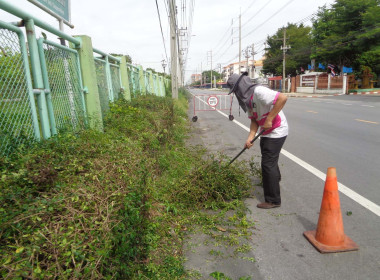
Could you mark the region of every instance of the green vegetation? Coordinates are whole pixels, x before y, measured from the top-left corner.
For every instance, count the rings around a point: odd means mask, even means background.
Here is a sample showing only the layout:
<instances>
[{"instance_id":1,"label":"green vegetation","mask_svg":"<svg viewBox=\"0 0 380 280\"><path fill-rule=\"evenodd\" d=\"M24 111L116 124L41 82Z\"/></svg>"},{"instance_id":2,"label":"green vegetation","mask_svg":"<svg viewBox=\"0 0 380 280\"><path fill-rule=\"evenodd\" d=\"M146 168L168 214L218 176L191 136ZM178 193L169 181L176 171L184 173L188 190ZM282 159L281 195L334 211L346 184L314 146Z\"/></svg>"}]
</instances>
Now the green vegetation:
<instances>
[{"instance_id":1,"label":"green vegetation","mask_svg":"<svg viewBox=\"0 0 380 280\"><path fill-rule=\"evenodd\" d=\"M214 76L216 80L220 80L221 79L221 75L220 73L213 70L214 71L208 70L210 71L204 71L202 72L203 82L206 83L210 83L211 77L211 73L213 78ZM200 80L199 83L194 83L196 84L200 84ZM214 80L211 81L214 82Z\"/></svg>"},{"instance_id":2,"label":"green vegetation","mask_svg":"<svg viewBox=\"0 0 380 280\"><path fill-rule=\"evenodd\" d=\"M318 61L332 63L338 65L353 66L358 72L361 66L368 66L376 73L380 73L380 51L379 47L380 41L380 20L379 16L380 10L380 0L365 0L361 1L349 0L336 0L331 9L323 7L319 10L316 18L313 22L313 29L312 34L315 47L312 57L318 59Z\"/></svg>"},{"instance_id":3,"label":"green vegetation","mask_svg":"<svg viewBox=\"0 0 380 280\"><path fill-rule=\"evenodd\" d=\"M307 70L307 65L310 64L310 58L312 46L312 40L310 34L312 28L302 25L288 24L286 27L287 44L292 47L287 52L285 73L289 74L296 75L296 71L303 67ZM280 28L273 36L267 38L268 51L266 55L267 58L264 60L263 71L266 74L271 73L282 74L283 70L283 51L281 48L283 44L284 28Z\"/></svg>"},{"instance_id":4,"label":"green vegetation","mask_svg":"<svg viewBox=\"0 0 380 280\"><path fill-rule=\"evenodd\" d=\"M336 0L329 9L327 6L320 7L312 21L313 23L312 27L307 27L302 24L298 25L289 23L286 27L286 35L287 39L286 44L291 46L291 49L287 50L286 57L286 73L294 75L302 67L307 70L307 65L311 63L311 59L315 59L317 64L322 63L326 68L328 64L337 65L342 71L342 66L353 67L355 74L361 73L361 67L366 66L370 68L376 74L380 74L380 18L378 15L380 12L380 0L365 0L361 1L351 0ZM281 48L283 43L284 27L281 27L274 35L267 38L266 59L263 66L263 73L267 74L282 75L283 54Z\"/></svg>"},{"instance_id":5,"label":"green vegetation","mask_svg":"<svg viewBox=\"0 0 380 280\"><path fill-rule=\"evenodd\" d=\"M210 274L210 277L211 275L214 279L219 280L232 280L231 278L227 276L224 273L216 271ZM251 277L242 277L240 278L238 279L240 280L251 280Z\"/></svg>"},{"instance_id":6,"label":"green vegetation","mask_svg":"<svg viewBox=\"0 0 380 280\"><path fill-rule=\"evenodd\" d=\"M187 100L182 96L179 101L151 96L142 96L127 102L122 100L110 105L110 109L105 118L105 134L89 130L78 133L62 133L53 138L26 149L20 148L7 158L0 158L0 276L6 279L187 279L188 275L183 266L182 243L185 234L198 228L211 235L216 242L232 245L239 245L239 238L249 235L250 222L246 220L244 203L240 200L245 196L249 186L248 172L241 162L227 167L224 157L207 156L202 149L186 147L186 136L188 132L187 111ZM236 253L248 251L248 246L240 245ZM226 219L225 213L235 210L233 215Z\"/></svg>"}]
</instances>

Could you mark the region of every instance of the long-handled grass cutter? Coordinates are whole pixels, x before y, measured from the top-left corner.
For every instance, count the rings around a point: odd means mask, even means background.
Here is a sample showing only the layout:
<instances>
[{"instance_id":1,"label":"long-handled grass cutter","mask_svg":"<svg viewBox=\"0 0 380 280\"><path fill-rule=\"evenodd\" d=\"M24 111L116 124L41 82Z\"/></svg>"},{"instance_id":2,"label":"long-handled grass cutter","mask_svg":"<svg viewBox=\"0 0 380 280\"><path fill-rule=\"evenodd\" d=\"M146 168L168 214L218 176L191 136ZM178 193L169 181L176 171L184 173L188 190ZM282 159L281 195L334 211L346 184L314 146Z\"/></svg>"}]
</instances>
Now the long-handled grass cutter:
<instances>
[{"instance_id":1,"label":"long-handled grass cutter","mask_svg":"<svg viewBox=\"0 0 380 280\"><path fill-rule=\"evenodd\" d=\"M238 153L240 154L238 154L229 162L228 166L232 164L247 148L245 147ZM260 133L255 136L253 140L250 141L250 143L254 143L256 139L260 137L263 133L266 130L261 130Z\"/></svg>"}]
</instances>

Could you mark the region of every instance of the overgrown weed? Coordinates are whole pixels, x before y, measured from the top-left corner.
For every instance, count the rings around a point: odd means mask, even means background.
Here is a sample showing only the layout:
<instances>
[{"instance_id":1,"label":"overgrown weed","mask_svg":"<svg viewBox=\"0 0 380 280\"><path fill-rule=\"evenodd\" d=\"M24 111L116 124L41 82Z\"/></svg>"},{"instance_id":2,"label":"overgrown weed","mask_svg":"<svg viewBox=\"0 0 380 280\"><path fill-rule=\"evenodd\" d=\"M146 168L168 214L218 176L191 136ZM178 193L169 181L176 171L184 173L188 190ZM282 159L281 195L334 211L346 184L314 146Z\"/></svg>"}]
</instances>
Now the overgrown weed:
<instances>
[{"instance_id":1,"label":"overgrown weed","mask_svg":"<svg viewBox=\"0 0 380 280\"><path fill-rule=\"evenodd\" d=\"M105 133L88 130L77 134L69 133L60 134L48 140L0 160L0 276L5 279L184 279L188 277L183 265L182 241L185 235L196 225L200 225L205 231L216 232L219 226L247 229L250 223L244 223L244 205L241 200L245 196L249 186L246 169L238 163L228 167L224 158L211 157L203 160L203 150L186 148L184 140L188 131L187 114L187 101L184 97L175 102L170 98L160 98L147 95L135 98L131 102L121 101L111 104L109 113L105 118ZM239 213L229 219L224 216L232 209Z\"/></svg>"}]
</instances>

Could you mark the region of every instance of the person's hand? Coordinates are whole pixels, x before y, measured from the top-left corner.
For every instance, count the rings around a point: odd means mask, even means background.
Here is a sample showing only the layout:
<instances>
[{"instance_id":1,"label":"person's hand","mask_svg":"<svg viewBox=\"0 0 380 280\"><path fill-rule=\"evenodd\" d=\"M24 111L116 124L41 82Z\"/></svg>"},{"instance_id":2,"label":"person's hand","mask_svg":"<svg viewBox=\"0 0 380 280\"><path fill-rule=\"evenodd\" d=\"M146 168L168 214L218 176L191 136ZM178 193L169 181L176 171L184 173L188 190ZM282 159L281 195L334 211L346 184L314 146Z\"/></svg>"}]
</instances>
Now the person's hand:
<instances>
[{"instance_id":1,"label":"person's hand","mask_svg":"<svg viewBox=\"0 0 380 280\"><path fill-rule=\"evenodd\" d=\"M268 117L265 121L264 125L261 127L265 130L269 130L268 129L272 128L272 119L271 121Z\"/></svg>"},{"instance_id":2,"label":"person's hand","mask_svg":"<svg viewBox=\"0 0 380 280\"><path fill-rule=\"evenodd\" d=\"M253 139L247 139L247 140L244 147L248 149L249 149L253 146L253 142L252 144L251 141Z\"/></svg>"}]
</instances>

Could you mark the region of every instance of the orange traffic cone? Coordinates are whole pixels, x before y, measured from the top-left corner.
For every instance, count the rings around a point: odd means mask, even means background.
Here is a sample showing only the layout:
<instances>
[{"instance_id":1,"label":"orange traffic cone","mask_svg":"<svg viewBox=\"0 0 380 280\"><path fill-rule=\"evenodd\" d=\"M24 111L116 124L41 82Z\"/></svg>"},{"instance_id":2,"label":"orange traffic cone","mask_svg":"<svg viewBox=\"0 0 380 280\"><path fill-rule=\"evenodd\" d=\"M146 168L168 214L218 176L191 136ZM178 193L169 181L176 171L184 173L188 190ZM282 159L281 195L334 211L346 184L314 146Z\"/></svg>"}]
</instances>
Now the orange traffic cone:
<instances>
[{"instance_id":1,"label":"orange traffic cone","mask_svg":"<svg viewBox=\"0 0 380 280\"><path fill-rule=\"evenodd\" d=\"M327 173L323 197L321 205L317 229L312 231L307 231L303 233L304 235L317 250L322 253L327 253L351 251L358 250L359 248L357 244L344 234L343 224L339 198L336 170L334 167L329 167Z\"/></svg>"}]
</instances>

